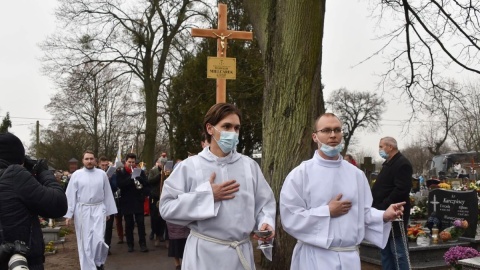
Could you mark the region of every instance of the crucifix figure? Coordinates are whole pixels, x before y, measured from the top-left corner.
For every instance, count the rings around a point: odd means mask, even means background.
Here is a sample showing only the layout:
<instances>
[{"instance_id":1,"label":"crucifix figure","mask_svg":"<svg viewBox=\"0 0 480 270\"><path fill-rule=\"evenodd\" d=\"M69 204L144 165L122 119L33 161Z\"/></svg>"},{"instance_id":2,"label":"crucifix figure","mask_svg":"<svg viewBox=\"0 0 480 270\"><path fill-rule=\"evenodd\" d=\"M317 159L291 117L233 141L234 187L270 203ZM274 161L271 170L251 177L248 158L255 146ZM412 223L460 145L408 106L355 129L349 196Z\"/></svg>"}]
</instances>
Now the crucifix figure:
<instances>
[{"instance_id":1,"label":"crucifix figure","mask_svg":"<svg viewBox=\"0 0 480 270\"><path fill-rule=\"evenodd\" d=\"M253 38L253 33L245 31L235 31L227 29L227 5L223 4L218 4L218 29L199 29L195 28L191 29L191 33L193 37L217 38L217 57L226 57L227 51L227 39L252 40ZM216 103L222 103L226 102L226 79L222 79L218 78L216 82Z\"/></svg>"}]
</instances>

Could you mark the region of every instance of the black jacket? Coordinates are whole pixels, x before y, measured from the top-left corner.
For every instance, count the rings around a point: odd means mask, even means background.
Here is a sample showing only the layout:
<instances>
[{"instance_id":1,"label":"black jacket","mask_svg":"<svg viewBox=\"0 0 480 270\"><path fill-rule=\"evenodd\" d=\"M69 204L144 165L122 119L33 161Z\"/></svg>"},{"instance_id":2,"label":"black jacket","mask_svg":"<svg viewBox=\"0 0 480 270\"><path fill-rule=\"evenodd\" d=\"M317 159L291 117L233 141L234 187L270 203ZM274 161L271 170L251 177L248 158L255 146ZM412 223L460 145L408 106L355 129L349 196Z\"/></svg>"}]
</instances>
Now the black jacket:
<instances>
[{"instance_id":1,"label":"black jacket","mask_svg":"<svg viewBox=\"0 0 480 270\"><path fill-rule=\"evenodd\" d=\"M9 165L5 160L0 160L0 173L2 174L0 178L0 219L3 230L4 240L12 243L16 240L20 240L26 243L30 248L30 253L27 259L30 266L41 264L44 262L44 248L45 246L38 216L46 218L57 218L65 215L68 208L67 199L62 187L56 180L53 173L47 170L40 173L36 178L21 165ZM0 267L1 270L9 268L4 262Z\"/></svg>"},{"instance_id":2,"label":"black jacket","mask_svg":"<svg viewBox=\"0 0 480 270\"><path fill-rule=\"evenodd\" d=\"M149 171L148 181L150 188L150 195L156 199L158 200L160 196L160 189L163 183L161 182L162 174L162 170L157 165L156 167Z\"/></svg>"},{"instance_id":3,"label":"black jacket","mask_svg":"<svg viewBox=\"0 0 480 270\"><path fill-rule=\"evenodd\" d=\"M140 177L137 178L143 186L143 189L138 190L135 186L134 181L131 177L130 173L126 172L124 168L116 171L117 186L121 189L120 206L123 215L134 214L144 214L144 200L148 193L148 184L146 180L146 175L142 170Z\"/></svg>"},{"instance_id":4,"label":"black jacket","mask_svg":"<svg viewBox=\"0 0 480 270\"><path fill-rule=\"evenodd\" d=\"M383 163L382 168L372 188L373 203L372 206L377 209L382 210L386 210L392 203L405 202L403 219L404 221L404 226L407 226L409 218L411 205L410 206L409 194L412 187L412 177L413 171L411 163L399 152L390 159L390 160ZM400 236L399 228L394 221L393 226L395 236Z\"/></svg>"}]
</instances>

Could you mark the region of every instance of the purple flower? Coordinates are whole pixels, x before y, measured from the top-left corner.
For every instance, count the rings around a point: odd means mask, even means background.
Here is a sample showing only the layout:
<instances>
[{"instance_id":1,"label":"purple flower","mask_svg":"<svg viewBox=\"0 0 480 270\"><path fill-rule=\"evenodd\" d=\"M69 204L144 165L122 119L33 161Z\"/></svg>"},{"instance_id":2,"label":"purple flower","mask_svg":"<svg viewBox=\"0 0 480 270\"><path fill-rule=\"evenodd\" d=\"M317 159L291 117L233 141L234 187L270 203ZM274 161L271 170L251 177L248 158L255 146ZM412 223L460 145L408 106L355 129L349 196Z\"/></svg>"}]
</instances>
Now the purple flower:
<instances>
[{"instance_id":1,"label":"purple flower","mask_svg":"<svg viewBox=\"0 0 480 270\"><path fill-rule=\"evenodd\" d=\"M462 225L462 224L461 220L457 219L454 221L454 226L457 227L461 227Z\"/></svg>"},{"instance_id":2,"label":"purple flower","mask_svg":"<svg viewBox=\"0 0 480 270\"><path fill-rule=\"evenodd\" d=\"M455 247L451 247L444 255L444 259L446 264L451 266L455 266L459 260L480 256L480 252L470 247L456 246Z\"/></svg>"}]
</instances>

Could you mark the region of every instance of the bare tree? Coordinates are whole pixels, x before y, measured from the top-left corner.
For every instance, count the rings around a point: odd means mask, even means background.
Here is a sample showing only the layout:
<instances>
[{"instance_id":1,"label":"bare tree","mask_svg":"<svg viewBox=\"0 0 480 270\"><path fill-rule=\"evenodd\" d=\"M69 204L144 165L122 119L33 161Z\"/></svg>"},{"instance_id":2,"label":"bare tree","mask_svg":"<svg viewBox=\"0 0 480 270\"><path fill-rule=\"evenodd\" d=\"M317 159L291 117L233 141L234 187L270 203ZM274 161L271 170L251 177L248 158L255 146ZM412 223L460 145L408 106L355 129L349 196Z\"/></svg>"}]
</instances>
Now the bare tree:
<instances>
[{"instance_id":1,"label":"bare tree","mask_svg":"<svg viewBox=\"0 0 480 270\"><path fill-rule=\"evenodd\" d=\"M97 68L104 68L110 65L116 77L127 76L140 84L143 92L146 123L145 124L145 141L143 152L146 162L151 165L154 159L155 142L157 131L157 116L159 92L166 78L164 74L168 63L175 62L175 54L171 53L171 47L180 48L185 44L177 40L186 36L188 23L195 16L199 14L196 10L204 6L203 1L193 0L180 0L164 1L156 0L142 1L138 0L134 1L108 0L100 1L78 0L61 0L60 5L56 13L57 18L63 25L55 34L48 38L41 46L45 52L45 69L47 73L56 79L69 70L82 66L86 63L91 63L92 72L97 72Z\"/></svg>"},{"instance_id":2,"label":"bare tree","mask_svg":"<svg viewBox=\"0 0 480 270\"><path fill-rule=\"evenodd\" d=\"M384 113L386 107L383 99L375 93L368 92L350 91L344 88L334 91L326 103L328 109L332 110L341 120L345 128L344 131L344 140L345 146L342 154L346 153L353 137L356 131L363 131L372 132L378 129L382 114Z\"/></svg>"},{"instance_id":3,"label":"bare tree","mask_svg":"<svg viewBox=\"0 0 480 270\"><path fill-rule=\"evenodd\" d=\"M456 112L456 118L458 119L458 123L452 130L450 136L458 151L480 151L480 132L479 134L480 126L480 88L478 84L470 83L466 87L466 94L462 108Z\"/></svg>"},{"instance_id":4,"label":"bare tree","mask_svg":"<svg viewBox=\"0 0 480 270\"><path fill-rule=\"evenodd\" d=\"M128 126L126 122L126 114L132 102L132 100L127 82L115 77L109 68L91 68L89 63L84 66L74 69L64 81L57 80L59 91L52 97L50 102L46 107L48 111L54 115L54 121L57 122L67 123L89 135L92 142L92 149L98 157L99 153L112 157L116 151L117 141L120 135L120 132ZM94 69L98 73L92 72Z\"/></svg>"},{"instance_id":5,"label":"bare tree","mask_svg":"<svg viewBox=\"0 0 480 270\"><path fill-rule=\"evenodd\" d=\"M423 145L420 141L416 141L406 146L405 148L401 149L402 154L411 162L413 168L413 172L417 174L422 175L425 169L425 164L426 166L427 161L431 159L433 155L431 154L425 145Z\"/></svg>"},{"instance_id":6,"label":"bare tree","mask_svg":"<svg viewBox=\"0 0 480 270\"><path fill-rule=\"evenodd\" d=\"M445 86L445 75L447 71L455 70L471 72L475 74L480 74L479 56L480 50L479 36L480 30L480 2L468 0L433 0L427 1L405 0L382 0L380 5L376 4L376 9L379 20L387 18L390 25L395 25L383 36L387 41L386 45L378 52L383 51L390 46L396 52L388 57L390 66L383 76L385 84L389 84L395 87L402 87L409 98L414 110L419 108L418 104L423 104L423 98L437 95L439 91L448 92L452 89ZM396 46L401 43L403 47Z\"/></svg>"},{"instance_id":7,"label":"bare tree","mask_svg":"<svg viewBox=\"0 0 480 270\"><path fill-rule=\"evenodd\" d=\"M432 95L426 97L420 110L428 113L428 122L427 126L429 129L424 137L424 143L426 143L427 148L432 155L437 155L441 153L441 148L447 141L451 133L451 132L460 121L458 114L463 110L464 96L462 89L458 84L452 81L448 81L448 83L442 84L442 87L434 87L432 90ZM443 90L447 88L447 92Z\"/></svg>"}]
</instances>

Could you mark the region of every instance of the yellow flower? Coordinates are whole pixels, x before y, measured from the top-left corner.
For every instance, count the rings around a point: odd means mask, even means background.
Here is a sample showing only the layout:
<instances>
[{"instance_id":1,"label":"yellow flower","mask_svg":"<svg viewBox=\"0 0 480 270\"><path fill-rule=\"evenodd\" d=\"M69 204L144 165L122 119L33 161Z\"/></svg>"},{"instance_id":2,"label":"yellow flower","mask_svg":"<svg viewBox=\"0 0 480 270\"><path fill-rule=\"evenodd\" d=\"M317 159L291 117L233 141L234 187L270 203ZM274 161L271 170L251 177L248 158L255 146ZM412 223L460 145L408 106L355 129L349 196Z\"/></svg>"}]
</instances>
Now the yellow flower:
<instances>
[{"instance_id":1,"label":"yellow flower","mask_svg":"<svg viewBox=\"0 0 480 270\"><path fill-rule=\"evenodd\" d=\"M437 186L440 188L445 189L449 189L447 190L451 189L451 186L449 184L445 183L441 183Z\"/></svg>"}]
</instances>

